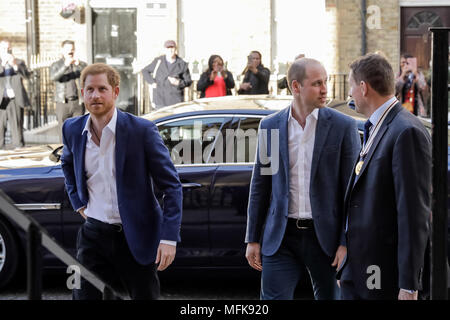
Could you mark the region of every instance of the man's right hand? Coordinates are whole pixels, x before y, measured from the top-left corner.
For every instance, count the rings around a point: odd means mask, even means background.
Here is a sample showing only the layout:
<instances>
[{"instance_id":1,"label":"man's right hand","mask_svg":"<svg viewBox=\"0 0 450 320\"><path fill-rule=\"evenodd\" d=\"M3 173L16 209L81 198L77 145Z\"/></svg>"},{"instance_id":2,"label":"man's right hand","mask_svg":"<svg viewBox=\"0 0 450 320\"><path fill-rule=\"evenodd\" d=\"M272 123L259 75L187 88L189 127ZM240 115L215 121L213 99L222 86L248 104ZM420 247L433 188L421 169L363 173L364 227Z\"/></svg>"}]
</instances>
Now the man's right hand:
<instances>
[{"instance_id":1,"label":"man's right hand","mask_svg":"<svg viewBox=\"0 0 450 320\"><path fill-rule=\"evenodd\" d=\"M252 88L251 83L247 82L244 82L240 84L240 89L247 91Z\"/></svg>"},{"instance_id":2,"label":"man's right hand","mask_svg":"<svg viewBox=\"0 0 450 320\"><path fill-rule=\"evenodd\" d=\"M247 244L246 253L246 258L250 266L256 270L261 271L262 271L261 254L261 248L260 244L255 242L252 242Z\"/></svg>"},{"instance_id":3,"label":"man's right hand","mask_svg":"<svg viewBox=\"0 0 450 320\"><path fill-rule=\"evenodd\" d=\"M87 217L84 213L84 212L86 208L84 207L80 209L79 208L78 212L86 221Z\"/></svg>"}]
</instances>

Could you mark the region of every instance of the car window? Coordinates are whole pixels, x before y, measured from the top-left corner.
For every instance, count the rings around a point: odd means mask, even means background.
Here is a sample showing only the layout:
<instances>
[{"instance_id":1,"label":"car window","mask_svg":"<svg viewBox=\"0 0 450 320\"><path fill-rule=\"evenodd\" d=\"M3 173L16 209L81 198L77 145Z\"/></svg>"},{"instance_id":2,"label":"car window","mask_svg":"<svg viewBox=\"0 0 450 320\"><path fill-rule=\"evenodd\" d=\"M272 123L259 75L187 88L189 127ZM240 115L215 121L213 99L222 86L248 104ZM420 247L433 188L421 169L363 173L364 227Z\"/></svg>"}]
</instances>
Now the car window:
<instances>
[{"instance_id":1,"label":"car window","mask_svg":"<svg viewBox=\"0 0 450 320\"><path fill-rule=\"evenodd\" d=\"M255 159L257 140L257 135L259 123L262 118L260 117L238 117L233 120L233 122L229 130L226 130L226 163L253 163Z\"/></svg>"},{"instance_id":2,"label":"car window","mask_svg":"<svg viewBox=\"0 0 450 320\"><path fill-rule=\"evenodd\" d=\"M222 147L218 147L222 144L223 135L222 131L231 123L231 117L201 117L173 121L162 124L158 126L159 132L165 144L169 150L172 160L176 164L195 164L221 162L223 157Z\"/></svg>"}]
</instances>

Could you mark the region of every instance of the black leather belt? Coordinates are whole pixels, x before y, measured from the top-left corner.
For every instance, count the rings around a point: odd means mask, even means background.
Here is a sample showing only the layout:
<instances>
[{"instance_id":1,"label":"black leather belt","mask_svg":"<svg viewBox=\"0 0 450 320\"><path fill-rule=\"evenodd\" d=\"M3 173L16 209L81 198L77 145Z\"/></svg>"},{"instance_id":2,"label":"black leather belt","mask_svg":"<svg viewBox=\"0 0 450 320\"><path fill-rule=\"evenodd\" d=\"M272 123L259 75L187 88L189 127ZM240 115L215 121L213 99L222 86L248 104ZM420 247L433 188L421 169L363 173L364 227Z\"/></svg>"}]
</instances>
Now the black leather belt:
<instances>
[{"instance_id":1,"label":"black leather belt","mask_svg":"<svg viewBox=\"0 0 450 320\"><path fill-rule=\"evenodd\" d=\"M107 231L122 232L123 230L122 224L119 223L113 224L106 223L96 219L89 217L88 217L86 221L86 223L91 225L98 229L103 231Z\"/></svg>"},{"instance_id":2,"label":"black leather belt","mask_svg":"<svg viewBox=\"0 0 450 320\"><path fill-rule=\"evenodd\" d=\"M289 226L294 227L301 230L312 229L314 226L313 220L311 219L302 219L288 218L288 225L291 225Z\"/></svg>"}]
</instances>

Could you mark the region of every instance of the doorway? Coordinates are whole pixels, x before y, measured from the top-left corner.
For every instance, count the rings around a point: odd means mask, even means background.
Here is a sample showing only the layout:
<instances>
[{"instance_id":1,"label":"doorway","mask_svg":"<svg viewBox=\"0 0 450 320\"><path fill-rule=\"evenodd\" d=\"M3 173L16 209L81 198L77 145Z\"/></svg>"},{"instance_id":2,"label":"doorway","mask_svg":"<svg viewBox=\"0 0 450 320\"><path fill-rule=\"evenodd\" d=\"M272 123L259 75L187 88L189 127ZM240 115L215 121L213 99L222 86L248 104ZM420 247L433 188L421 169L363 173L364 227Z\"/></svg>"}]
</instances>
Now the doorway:
<instances>
[{"instance_id":1,"label":"doorway","mask_svg":"<svg viewBox=\"0 0 450 320\"><path fill-rule=\"evenodd\" d=\"M430 69L431 53L431 34L428 30L429 27L450 27L450 6L445 6L437 7L401 7L401 52L411 54L417 58L417 66L426 73Z\"/></svg>"},{"instance_id":2,"label":"doorway","mask_svg":"<svg viewBox=\"0 0 450 320\"><path fill-rule=\"evenodd\" d=\"M136 56L137 49L136 30L136 8L92 8L92 41L93 63L100 62L105 63L113 67L119 72L121 79L119 95L115 106L122 110L133 114L137 114L137 77L133 73L132 63Z\"/></svg>"}]
</instances>

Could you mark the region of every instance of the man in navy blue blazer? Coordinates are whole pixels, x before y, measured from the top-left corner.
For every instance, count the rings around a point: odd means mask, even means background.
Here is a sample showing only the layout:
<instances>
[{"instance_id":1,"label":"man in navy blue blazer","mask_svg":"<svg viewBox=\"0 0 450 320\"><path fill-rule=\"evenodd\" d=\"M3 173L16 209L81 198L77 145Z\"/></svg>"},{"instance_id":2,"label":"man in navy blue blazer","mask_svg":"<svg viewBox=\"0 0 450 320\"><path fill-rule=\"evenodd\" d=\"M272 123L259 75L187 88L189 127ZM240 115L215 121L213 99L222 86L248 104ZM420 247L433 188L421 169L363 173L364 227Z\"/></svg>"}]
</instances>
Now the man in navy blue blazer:
<instances>
[{"instance_id":1,"label":"man in navy blue blazer","mask_svg":"<svg viewBox=\"0 0 450 320\"><path fill-rule=\"evenodd\" d=\"M180 241L180 229L182 209L182 190L178 175L156 126L151 122L120 111L114 107L119 93L120 76L114 69L104 64L94 64L85 68L81 75L82 92L89 115L68 119L63 126L63 143L62 167L65 177L65 184L73 208L86 219L79 231L77 241L77 259L85 266L98 275L117 290L127 292L132 299L158 299L160 290L157 270L161 271L168 267L174 259L176 250L176 242ZM101 299L101 293L82 278L81 287L73 290L73 299ZM164 194L163 210L160 206L154 194L154 183Z\"/></svg>"},{"instance_id":2,"label":"man in navy blue blazer","mask_svg":"<svg viewBox=\"0 0 450 320\"><path fill-rule=\"evenodd\" d=\"M413 115L405 109L395 97L395 79L392 67L382 55L369 54L354 61L350 66L349 82L350 86L350 95L354 99L357 111L369 118L365 126L365 142L354 168L345 197L347 258L338 273L343 299L393 299L408 300L417 299L417 292L420 286L431 211L431 138L423 124Z\"/></svg>"},{"instance_id":3,"label":"man in navy blue blazer","mask_svg":"<svg viewBox=\"0 0 450 320\"><path fill-rule=\"evenodd\" d=\"M340 245L343 238L343 206L344 194L353 165L360 148L360 141L356 123L353 119L325 106L327 93L327 74L321 63L314 59L300 58L293 63L288 72L288 83L293 95L293 101L289 107L265 118L260 123L257 154L250 187L246 238L247 248L246 257L251 267L262 272L261 287L261 299L292 299L300 276L300 269L305 265L311 277L315 299L339 299L339 291L335 279L336 272L335 268L341 264L346 252L345 246Z\"/></svg>"}]
</instances>

